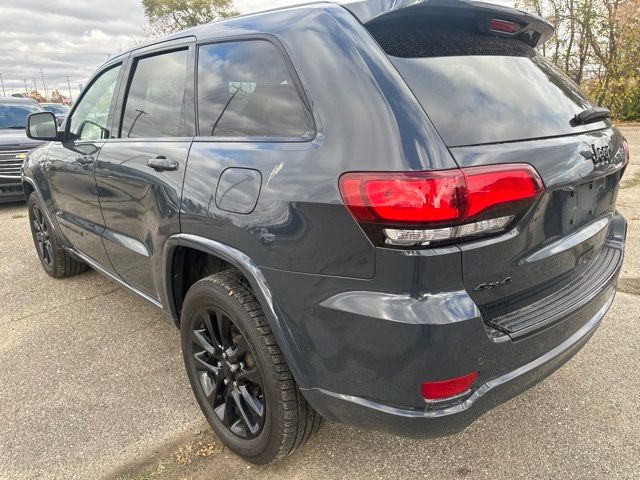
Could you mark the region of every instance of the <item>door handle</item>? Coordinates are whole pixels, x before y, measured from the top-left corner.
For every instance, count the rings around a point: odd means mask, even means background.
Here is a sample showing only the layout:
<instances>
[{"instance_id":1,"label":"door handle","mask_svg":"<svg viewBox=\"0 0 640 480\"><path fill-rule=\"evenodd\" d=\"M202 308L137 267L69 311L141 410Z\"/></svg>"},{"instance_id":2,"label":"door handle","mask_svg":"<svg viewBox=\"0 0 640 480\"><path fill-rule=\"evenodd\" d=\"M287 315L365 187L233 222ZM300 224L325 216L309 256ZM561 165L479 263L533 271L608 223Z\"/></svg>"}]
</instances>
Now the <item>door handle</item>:
<instances>
[{"instance_id":1,"label":"door handle","mask_svg":"<svg viewBox=\"0 0 640 480\"><path fill-rule=\"evenodd\" d=\"M91 164L93 163L95 159L92 155L79 155L76 157L76 161L82 165L86 165Z\"/></svg>"},{"instance_id":2,"label":"door handle","mask_svg":"<svg viewBox=\"0 0 640 480\"><path fill-rule=\"evenodd\" d=\"M147 160L147 166L152 167L156 172L166 171L170 171L177 170L179 165L177 161L170 160L163 156L159 156L152 159Z\"/></svg>"}]
</instances>

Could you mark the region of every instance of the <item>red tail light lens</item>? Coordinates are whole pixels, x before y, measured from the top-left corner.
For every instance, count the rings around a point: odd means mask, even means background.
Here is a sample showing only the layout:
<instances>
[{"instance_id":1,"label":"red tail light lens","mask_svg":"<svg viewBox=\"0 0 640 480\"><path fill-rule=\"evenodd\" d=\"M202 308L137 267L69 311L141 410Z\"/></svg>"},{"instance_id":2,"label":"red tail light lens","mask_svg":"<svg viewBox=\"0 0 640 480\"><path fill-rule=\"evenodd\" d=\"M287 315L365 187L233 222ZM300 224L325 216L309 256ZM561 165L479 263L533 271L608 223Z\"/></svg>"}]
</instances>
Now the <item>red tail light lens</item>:
<instances>
[{"instance_id":1,"label":"red tail light lens","mask_svg":"<svg viewBox=\"0 0 640 480\"><path fill-rule=\"evenodd\" d=\"M492 19L490 22L489 27L491 31L505 33L514 33L522 29L523 25L518 23L500 19Z\"/></svg>"},{"instance_id":2,"label":"red tail light lens","mask_svg":"<svg viewBox=\"0 0 640 480\"><path fill-rule=\"evenodd\" d=\"M365 173L352 173L341 176L340 187L344 202L359 221L376 221L396 223L430 223L460 220L464 214L464 205L462 201L462 191L464 187L464 177L459 170L438 172L394 173L383 174Z\"/></svg>"},{"instance_id":3,"label":"red tail light lens","mask_svg":"<svg viewBox=\"0 0 640 480\"><path fill-rule=\"evenodd\" d=\"M408 227L402 230L384 228L385 243L407 246L419 244L425 245L434 242L446 242L459 237L484 235L504 230L532 204L544 189L542 181L533 167L527 164L508 164L426 172L364 172L347 173L341 176L339 186L344 203L358 222L385 227ZM425 227L436 228L424 231Z\"/></svg>"},{"instance_id":4,"label":"red tail light lens","mask_svg":"<svg viewBox=\"0 0 640 480\"><path fill-rule=\"evenodd\" d=\"M432 401L442 400L460 395L468 390L476 380L478 377L478 372L473 372L463 376L441 381L429 382L423 383L421 389L422 395L425 400Z\"/></svg>"},{"instance_id":5,"label":"red tail light lens","mask_svg":"<svg viewBox=\"0 0 640 480\"><path fill-rule=\"evenodd\" d=\"M543 190L542 182L536 171L530 165L508 165L503 167L478 167L463 169L465 177L467 189L468 207L466 213L466 218L471 218L495 206L508 203L517 202L534 198Z\"/></svg>"},{"instance_id":6,"label":"red tail light lens","mask_svg":"<svg viewBox=\"0 0 640 480\"><path fill-rule=\"evenodd\" d=\"M386 173L346 173L340 179L339 186L344 203L358 221L397 224L448 224L452 225L462 223L495 207L535 199L544 189L542 181L533 167L526 164L501 165L428 172Z\"/></svg>"}]
</instances>

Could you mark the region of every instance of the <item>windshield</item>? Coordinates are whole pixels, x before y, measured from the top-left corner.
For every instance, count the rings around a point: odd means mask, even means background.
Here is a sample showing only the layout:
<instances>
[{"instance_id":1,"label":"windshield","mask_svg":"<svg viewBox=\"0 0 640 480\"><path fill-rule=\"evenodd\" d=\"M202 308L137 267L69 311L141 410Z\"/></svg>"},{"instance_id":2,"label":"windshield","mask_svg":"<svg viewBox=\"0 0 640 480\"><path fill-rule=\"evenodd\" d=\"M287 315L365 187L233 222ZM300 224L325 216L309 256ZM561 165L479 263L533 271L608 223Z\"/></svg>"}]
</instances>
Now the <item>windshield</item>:
<instances>
[{"instance_id":1,"label":"windshield","mask_svg":"<svg viewBox=\"0 0 640 480\"><path fill-rule=\"evenodd\" d=\"M21 128L25 128L27 120L29 114L42 111L42 110L38 105L22 104L0 104L0 129L8 129L13 128L17 129Z\"/></svg>"},{"instance_id":2,"label":"windshield","mask_svg":"<svg viewBox=\"0 0 640 480\"><path fill-rule=\"evenodd\" d=\"M609 124L601 121L575 127L571 122L575 115L594 105L571 80L535 51L518 40L495 37L461 29L415 28L408 27L401 31L391 28L380 28L372 32L417 98L448 147L523 140L573 134L605 127Z\"/></svg>"},{"instance_id":3,"label":"windshield","mask_svg":"<svg viewBox=\"0 0 640 480\"><path fill-rule=\"evenodd\" d=\"M42 105L42 106L45 110L53 113L57 115L67 115L70 109L69 107L65 105L60 104L58 105Z\"/></svg>"}]
</instances>

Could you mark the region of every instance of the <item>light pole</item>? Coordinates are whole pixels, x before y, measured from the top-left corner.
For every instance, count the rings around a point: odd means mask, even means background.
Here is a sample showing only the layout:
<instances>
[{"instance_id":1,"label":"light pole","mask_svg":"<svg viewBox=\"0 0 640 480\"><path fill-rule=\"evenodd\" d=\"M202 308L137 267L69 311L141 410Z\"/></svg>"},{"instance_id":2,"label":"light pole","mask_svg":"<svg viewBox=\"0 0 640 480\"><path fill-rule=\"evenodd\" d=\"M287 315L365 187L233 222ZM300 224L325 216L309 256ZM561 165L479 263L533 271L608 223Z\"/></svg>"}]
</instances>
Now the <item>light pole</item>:
<instances>
[{"instance_id":1,"label":"light pole","mask_svg":"<svg viewBox=\"0 0 640 480\"><path fill-rule=\"evenodd\" d=\"M48 93L45 81L45 79L42 68L40 68L42 81L43 82L43 86L45 93L45 101L49 100L48 99Z\"/></svg>"},{"instance_id":2,"label":"light pole","mask_svg":"<svg viewBox=\"0 0 640 480\"><path fill-rule=\"evenodd\" d=\"M1 72L0 74L0 84L2 88L2 92L3 96L6 96L3 80Z\"/></svg>"},{"instance_id":3,"label":"light pole","mask_svg":"<svg viewBox=\"0 0 640 480\"><path fill-rule=\"evenodd\" d=\"M70 102L73 103L73 99L70 84L70 77L68 76L66 76L67 84L68 84L69 96Z\"/></svg>"}]
</instances>

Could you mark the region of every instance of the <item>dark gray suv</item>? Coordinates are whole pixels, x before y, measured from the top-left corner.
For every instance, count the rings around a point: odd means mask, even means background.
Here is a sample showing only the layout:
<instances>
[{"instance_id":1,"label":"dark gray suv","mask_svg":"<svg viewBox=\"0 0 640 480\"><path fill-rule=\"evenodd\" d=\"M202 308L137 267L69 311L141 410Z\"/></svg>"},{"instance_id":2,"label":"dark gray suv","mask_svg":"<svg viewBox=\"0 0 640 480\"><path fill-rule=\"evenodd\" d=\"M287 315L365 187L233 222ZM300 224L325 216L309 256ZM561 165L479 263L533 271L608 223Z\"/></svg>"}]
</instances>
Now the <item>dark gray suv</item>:
<instances>
[{"instance_id":1,"label":"dark gray suv","mask_svg":"<svg viewBox=\"0 0 640 480\"><path fill-rule=\"evenodd\" d=\"M469 1L368 0L344 5L318 3L235 18L189 30L111 58L95 75L70 113L63 133L57 133L53 113L31 115L29 135L51 142L30 154L22 174L34 239L44 269L55 278L73 275L91 266L164 310L180 328L186 369L199 404L215 432L232 449L253 463L266 463L291 453L317 431L323 418L411 435L432 436L460 431L487 410L535 384L568 360L594 333L613 300L625 242L626 223L615 208L619 183L629 158L628 147L608 115L533 49L552 34L552 27L542 19L512 9Z\"/></svg>"}]
</instances>

